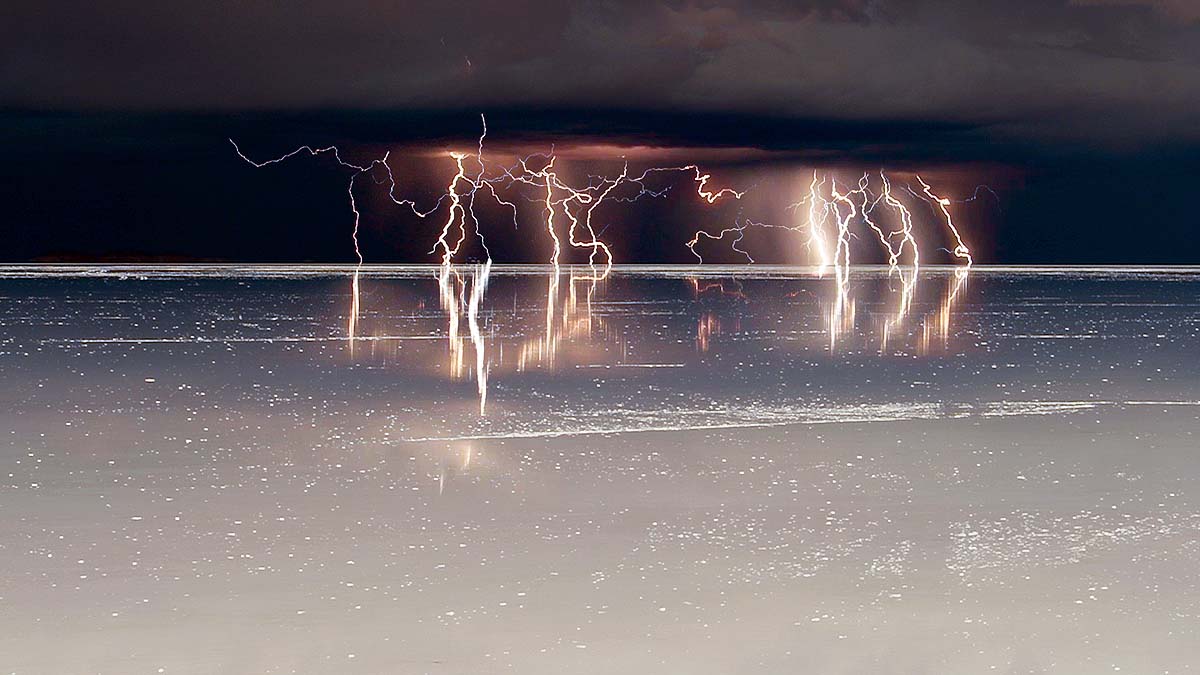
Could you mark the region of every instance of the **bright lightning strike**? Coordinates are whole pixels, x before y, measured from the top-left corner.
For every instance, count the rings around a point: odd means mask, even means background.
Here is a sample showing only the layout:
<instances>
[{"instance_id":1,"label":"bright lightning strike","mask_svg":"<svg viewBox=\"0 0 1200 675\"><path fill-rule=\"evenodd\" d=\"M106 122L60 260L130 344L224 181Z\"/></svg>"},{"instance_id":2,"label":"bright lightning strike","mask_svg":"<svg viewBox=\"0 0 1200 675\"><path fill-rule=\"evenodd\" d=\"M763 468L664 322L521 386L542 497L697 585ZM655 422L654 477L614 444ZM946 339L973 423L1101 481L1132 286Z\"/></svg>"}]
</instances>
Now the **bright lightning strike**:
<instances>
[{"instance_id":1,"label":"bright lightning strike","mask_svg":"<svg viewBox=\"0 0 1200 675\"><path fill-rule=\"evenodd\" d=\"M511 212L514 228L522 214L509 191L532 192L540 208L540 222L552 247L549 262L553 270L549 288L545 338L524 350L523 362L553 359L562 331L555 316L560 270L569 251L586 254L587 273L571 270L570 300L561 321L574 322L577 282L590 283L587 305L596 284L606 278L614 265L613 246L599 237L605 228L597 215L605 202L624 203L666 195L671 186L650 188L650 178L668 172L683 173L694 186L695 194L705 205L744 198L746 191L710 187L714 177L694 164L647 168L634 175L625 161L616 176L589 176L584 184L571 184L553 153L529 155L505 167L484 156L487 122L481 114L482 132L473 151L448 151L454 172L440 197L427 209L419 208L415 200L397 197L397 183L387 154L366 162L347 161L337 147L302 146L284 155L263 161L252 160L230 139L239 158L260 169L305 154L315 157L332 156L337 164L351 171L346 187L352 219L351 238L357 266L352 279L350 315L345 328L352 353L358 334L360 303L360 269L364 259L359 239L362 218L355 195L359 177L368 176L385 185L389 199L422 220L440 212L445 215L430 252L439 262L438 282L442 307L446 314L451 377L459 378L470 371L477 385L481 415L486 411L488 365L485 336L481 328L481 308L493 259L484 236L485 226L475 209L480 193ZM698 230L685 245L701 264L701 241L728 241L731 249L753 264L746 237L751 228L776 228L798 233L816 260L820 277L832 268L835 294L829 313L831 349L841 334L854 329L856 307L849 291L852 247L857 226L864 225L886 252L890 272L899 274L902 286L899 308L886 324L883 338L902 327L913 301L922 253L912 210L898 196L887 173L865 174L851 187L815 170L803 198L787 210L804 214L797 223L782 225L743 219L718 231ZM930 202L940 216L953 246L950 254L968 267L975 261L951 210L953 201L934 192L933 187L917 175L920 191L908 188L909 194ZM483 263L464 274L457 269L464 256L464 247L470 238L477 239L484 255ZM949 314L966 274L957 275L940 314ZM474 368L468 368L465 351L468 339L474 351ZM948 331L948 320L942 318L929 333ZM715 324L704 327L706 337L719 329ZM912 266L909 274L899 268L905 259ZM879 218L898 224L889 230Z\"/></svg>"},{"instance_id":2,"label":"bright lightning strike","mask_svg":"<svg viewBox=\"0 0 1200 675\"><path fill-rule=\"evenodd\" d=\"M839 335L855 328L854 302L849 292L851 264L851 249L856 223L865 225L886 251L890 273L899 273L902 285L900 306L897 314L885 327L885 345L888 335L902 325L912 303L921 257L912 210L894 194L891 179L881 170L878 175L879 186L876 190L871 174L864 173L852 189L841 188L836 178L814 171L804 198L788 207L790 212L806 205L806 222L795 225L777 225L746 221L714 233L700 229L684 244L702 264L704 260L696 248L702 239L719 241L730 238L732 250L755 262L744 246L748 227L775 228L807 233L804 243L816 258L819 277L832 267L835 293L828 317L831 349L836 345ZM909 193L934 204L943 221L953 245L952 256L970 267L974 261L950 210L952 200L935 194L931 186L917 175L922 192L908 188ZM888 207L900 221L897 229L887 232L877 219L876 211L882 206ZM898 268L907 248L912 273L906 274ZM954 290L945 305L951 307L958 290Z\"/></svg>"},{"instance_id":3,"label":"bright lightning strike","mask_svg":"<svg viewBox=\"0 0 1200 675\"><path fill-rule=\"evenodd\" d=\"M948 207L953 202L949 199L932 194L931 187L918 175L916 180L921 184L924 194L938 206L954 239L955 247L952 252L954 256L965 260L968 267L973 263L973 259L956 226Z\"/></svg>"}]
</instances>

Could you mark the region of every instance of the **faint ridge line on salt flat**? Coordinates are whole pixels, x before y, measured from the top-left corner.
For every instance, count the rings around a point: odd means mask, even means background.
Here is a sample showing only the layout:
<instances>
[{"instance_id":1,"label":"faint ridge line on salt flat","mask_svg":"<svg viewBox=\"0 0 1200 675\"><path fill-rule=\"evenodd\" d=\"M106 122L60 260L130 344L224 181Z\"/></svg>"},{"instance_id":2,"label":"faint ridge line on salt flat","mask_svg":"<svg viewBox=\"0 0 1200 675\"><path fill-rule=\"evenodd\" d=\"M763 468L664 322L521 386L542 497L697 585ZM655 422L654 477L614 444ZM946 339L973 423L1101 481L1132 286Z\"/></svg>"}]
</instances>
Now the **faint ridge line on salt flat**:
<instances>
[{"instance_id":1,"label":"faint ridge line on salt flat","mask_svg":"<svg viewBox=\"0 0 1200 675\"><path fill-rule=\"evenodd\" d=\"M83 338L79 339L57 338L45 339L40 342L50 344L146 344L215 343L330 342L344 342L351 339L345 336L282 336L280 337L181 337L159 338ZM445 340L446 336L430 335L357 336L352 339L357 342L381 341L422 340Z\"/></svg>"},{"instance_id":2,"label":"faint ridge line on salt flat","mask_svg":"<svg viewBox=\"0 0 1200 675\"><path fill-rule=\"evenodd\" d=\"M965 410L960 406L939 414L937 409L945 406L938 403L922 403L910 404L890 415L883 410L867 414L829 415L837 409L813 410L814 416L791 419L767 419L688 424L653 424L625 427L484 432L473 434L399 438L395 443L444 442L502 439L525 439L615 435L623 434L783 427L822 424L892 422L939 419L967 419L973 417L992 418L1049 415L1057 413L1079 412L1105 407L1134 406L1200 406L1200 400L1157 401L1064 400L1060 401L995 401L982 403L974 410Z\"/></svg>"},{"instance_id":3,"label":"faint ridge line on salt flat","mask_svg":"<svg viewBox=\"0 0 1200 675\"><path fill-rule=\"evenodd\" d=\"M424 442L535 438L551 438L573 436L591 436L636 433L732 429L755 428L763 428L815 424L828 424L841 422L852 423L901 421L913 419L935 419L916 416L879 417L865 416L852 418L795 420L757 421L719 423L692 425L668 425L602 429L554 430L532 431L450 436L402 438L397 441L407 443Z\"/></svg>"},{"instance_id":4,"label":"faint ridge line on salt flat","mask_svg":"<svg viewBox=\"0 0 1200 675\"><path fill-rule=\"evenodd\" d=\"M599 369L618 368L684 368L688 364L680 363L617 363L613 364L582 364L574 366L580 369L588 369L595 368Z\"/></svg>"}]
</instances>

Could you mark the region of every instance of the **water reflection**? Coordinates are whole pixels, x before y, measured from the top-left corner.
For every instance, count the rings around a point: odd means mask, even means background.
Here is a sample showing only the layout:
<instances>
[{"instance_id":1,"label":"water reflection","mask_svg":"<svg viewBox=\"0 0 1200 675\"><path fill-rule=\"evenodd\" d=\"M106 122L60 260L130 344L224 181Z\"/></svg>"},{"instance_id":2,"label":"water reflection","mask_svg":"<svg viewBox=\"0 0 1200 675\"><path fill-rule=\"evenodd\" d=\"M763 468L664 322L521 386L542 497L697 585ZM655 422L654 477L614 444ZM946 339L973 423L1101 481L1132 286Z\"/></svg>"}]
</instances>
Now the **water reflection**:
<instances>
[{"instance_id":1,"label":"water reflection","mask_svg":"<svg viewBox=\"0 0 1200 675\"><path fill-rule=\"evenodd\" d=\"M896 266L895 271L901 284L901 290L897 308L894 315L885 322L882 332L880 351L885 352L888 348L891 335L904 330L906 321L911 310L919 276L919 269L915 267L910 270ZM968 268L963 268L964 279Z\"/></svg>"},{"instance_id":2,"label":"water reflection","mask_svg":"<svg viewBox=\"0 0 1200 675\"><path fill-rule=\"evenodd\" d=\"M969 268L959 266L951 271L894 266L886 270L835 266L832 275L795 274L782 277L709 276L683 274L649 277L617 271L599 276L591 266L565 267L541 273L494 272L490 264L439 267L435 274L439 314L428 314L424 297L404 308L364 308L364 284L372 288L371 296L384 298L390 285L413 285L412 279L363 278L358 270L352 275L347 335L351 359L379 359L377 344L393 341L394 348L385 352L405 367L420 368L434 362L446 381L473 381L480 415L488 413L490 375L496 374L516 384L535 371L553 374L577 369L687 367L698 360L740 356L751 340L775 341L791 350L818 347L831 356L869 350L879 355L926 355L953 349L952 328L966 291ZM371 318L415 326L375 325L370 335L362 334L362 315L369 310ZM442 356L430 355L424 346L434 336L443 344ZM919 289L940 287L940 295L922 300ZM355 342L372 340L370 354L356 352ZM689 333L690 350L681 350L680 329Z\"/></svg>"},{"instance_id":3,"label":"water reflection","mask_svg":"<svg viewBox=\"0 0 1200 675\"><path fill-rule=\"evenodd\" d=\"M923 318L922 333L920 347L923 354L930 352L932 342L936 339L940 339L943 348L947 348L951 332L952 316L958 300L966 285L969 268L958 268L949 282L940 305L936 313L936 323L932 322L930 317Z\"/></svg>"},{"instance_id":4,"label":"water reflection","mask_svg":"<svg viewBox=\"0 0 1200 675\"><path fill-rule=\"evenodd\" d=\"M351 304L347 325L347 336L349 349L352 357L355 351L355 345L357 336L359 315L361 310L360 293L360 285L361 265L354 270L352 277Z\"/></svg>"},{"instance_id":5,"label":"water reflection","mask_svg":"<svg viewBox=\"0 0 1200 675\"><path fill-rule=\"evenodd\" d=\"M693 289L693 295L697 298L707 293L715 291L721 296L730 298L747 299L741 281L734 279L725 280L721 279L716 280L706 279L701 280L695 277L689 277L688 280ZM725 286L729 283L729 289Z\"/></svg>"},{"instance_id":6,"label":"water reflection","mask_svg":"<svg viewBox=\"0 0 1200 675\"><path fill-rule=\"evenodd\" d=\"M438 278L441 306L447 317L448 363L448 374L453 379L460 379L474 375L479 398L479 415L486 413L488 367L485 342L479 323L479 311L487 286L491 265L489 260L486 264L465 270L447 265L440 267ZM466 367L465 355L467 338L460 334L460 321L465 309L468 335L473 349L475 360L474 371L469 371Z\"/></svg>"},{"instance_id":7,"label":"water reflection","mask_svg":"<svg viewBox=\"0 0 1200 675\"><path fill-rule=\"evenodd\" d=\"M447 481L469 474L474 453L474 446L470 443L464 443L457 447L452 447L447 455L442 459L438 476L438 491L439 497L445 493Z\"/></svg>"},{"instance_id":8,"label":"water reflection","mask_svg":"<svg viewBox=\"0 0 1200 675\"><path fill-rule=\"evenodd\" d=\"M520 346L517 359L516 370L522 372L535 368L554 370L557 366L559 353L563 347L564 342L581 342L585 344L592 339L596 329L603 326L593 313L593 299L597 292L602 292L603 279L588 272L573 270L568 272L565 298L560 302L559 297L562 274L556 271L548 275L545 308L545 324L541 334L525 340Z\"/></svg>"}]
</instances>

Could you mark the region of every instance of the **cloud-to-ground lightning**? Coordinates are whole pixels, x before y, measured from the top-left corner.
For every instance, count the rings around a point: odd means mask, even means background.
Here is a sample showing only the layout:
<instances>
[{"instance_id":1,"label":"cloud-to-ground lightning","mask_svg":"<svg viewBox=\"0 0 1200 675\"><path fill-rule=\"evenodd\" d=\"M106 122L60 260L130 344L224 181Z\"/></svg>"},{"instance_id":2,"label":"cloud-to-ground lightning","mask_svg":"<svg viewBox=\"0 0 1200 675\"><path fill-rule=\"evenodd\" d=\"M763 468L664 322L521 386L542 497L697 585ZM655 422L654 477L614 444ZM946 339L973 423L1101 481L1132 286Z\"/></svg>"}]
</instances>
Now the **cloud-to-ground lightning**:
<instances>
[{"instance_id":1,"label":"cloud-to-ground lightning","mask_svg":"<svg viewBox=\"0 0 1200 675\"><path fill-rule=\"evenodd\" d=\"M905 250L909 251L909 263L915 267L919 265L921 255L912 212L897 196L886 173L881 170L878 175L880 186L877 190L869 173L863 173L853 189L840 189L837 177L814 171L803 198L789 206L788 211L799 212L801 206L805 206L806 221L796 225L781 225L747 220L714 233L702 229L695 232L685 244L698 259L703 260L696 248L701 239L720 240L733 233L733 250L753 261L750 253L740 247L749 227L781 229L807 233L803 243L813 253L818 275L822 275L829 269L850 264L849 246L854 237L853 226L860 222L869 228L886 251L889 268L895 269L902 261ZM969 265L975 262L950 210L952 200L936 195L920 176L915 176L922 189L921 193L909 188L909 193L931 202L941 216L952 240L951 255ZM899 219L899 228L886 233L876 217L876 212L881 205L889 207Z\"/></svg>"},{"instance_id":2,"label":"cloud-to-ground lightning","mask_svg":"<svg viewBox=\"0 0 1200 675\"><path fill-rule=\"evenodd\" d=\"M834 347L840 334L853 329L855 320L854 299L850 294L851 250L855 225L861 222L884 248L890 274L900 274L902 288L897 314L885 324L885 339L902 325L910 309L919 273L921 254L912 211L894 192L891 179L882 169L878 174L878 189L870 173L863 173L853 188L843 188L835 176L814 171L804 196L788 208L788 212L806 213L805 223L782 225L745 220L714 233L704 229L697 230L685 245L702 264L704 259L696 249L702 240L731 240L730 248L753 263L754 259L745 247L748 227L780 229L806 233L803 243L815 259L817 275L822 276L831 268L833 272L834 294L828 314L830 348ZM921 191L907 188L908 193L931 203L942 220L951 240L950 254L970 268L974 260L950 209L953 201L934 193L931 185L916 175ZM881 207L886 207L899 222L896 229L887 232L879 220ZM899 268L906 257L912 268L907 274ZM951 291L945 306L952 306L957 289ZM981 188L977 188L971 199L977 197ZM965 279L965 274L959 273L955 279Z\"/></svg>"},{"instance_id":3,"label":"cloud-to-ground lightning","mask_svg":"<svg viewBox=\"0 0 1200 675\"><path fill-rule=\"evenodd\" d=\"M945 219L946 224L954 239L955 248L951 251L954 256L965 260L968 266L974 263L969 249L964 242L948 208L952 202L949 198L940 197L934 194L931 187L918 174L917 180L921 185L925 195L938 206Z\"/></svg>"},{"instance_id":4,"label":"cloud-to-ground lightning","mask_svg":"<svg viewBox=\"0 0 1200 675\"><path fill-rule=\"evenodd\" d=\"M431 252L439 255L441 265L453 265L469 235L477 235L486 255L487 247L475 208L476 194L485 190L495 201L512 210L515 225L518 211L515 203L501 197L497 188L510 188L520 184L531 186L543 194L545 226L553 245L550 263L557 269L564 251L563 244L586 252L588 265L602 277L613 265L612 249L598 235L594 219L598 207L607 200L627 203L646 196L662 196L667 190L651 190L646 184L652 175L668 172L689 173L698 197L710 205L724 199L739 199L746 193L728 187L717 189L708 186L713 176L694 164L663 167L649 167L636 176L630 174L628 162L624 162L621 172L613 178L601 177L582 186L571 185L557 168L555 154L537 154L521 159L512 167L500 166L490 171L484 156L484 144L488 132L486 118L481 115L482 132L473 155L479 170L467 169L472 153L457 151L447 152L456 170L443 193L428 210L419 209L415 201L396 197L397 181L389 163L390 153L366 163L356 163L343 159L341 151L335 146L315 149L306 145L278 157L263 161L253 160L243 153L237 143L229 139L239 157L257 168L279 163L304 153L314 156L331 154L339 165L353 170L347 188L353 218L352 238L356 258L361 265L363 257L358 238L361 217L355 197L356 179L377 169L384 172L388 196L395 204L405 206L416 216L425 218L446 206L446 216ZM638 192L631 197L608 198L625 185L635 185ZM559 227L566 227L565 236L560 236Z\"/></svg>"},{"instance_id":5,"label":"cloud-to-ground lightning","mask_svg":"<svg viewBox=\"0 0 1200 675\"><path fill-rule=\"evenodd\" d=\"M388 199L420 219L443 213L430 254L438 260L439 297L446 319L450 376L457 378L468 372L465 350L468 339L474 348L473 376L478 390L481 415L486 411L488 367L481 309L492 261L484 233L485 225L475 210L480 193L511 212L514 227L525 210L519 209L511 191L540 206L539 223L551 246L545 335L522 349L522 366L553 359L562 335L578 329L577 283L591 284L584 304L589 305L596 284L606 278L614 265L614 248L601 238L605 223L598 214L606 203L622 204L666 195L672 186L650 186L651 179L670 172L681 173L694 187L694 196L707 206L726 200L742 200L746 192L727 187L712 188L713 177L695 164L652 166L633 173L624 157L619 172L610 176L589 175L580 185L569 180L553 150L526 156L507 166L484 154L488 121L481 115L482 131L472 151L446 151L454 171L439 197L423 209L413 199L400 198L389 152L367 162L348 161L336 146L316 148L306 145L273 159L254 161L230 138L237 155L257 169L301 155L329 156L351 173L345 188L352 217L351 238L357 267L351 281L351 305L345 330L353 353L361 310L360 271L364 258L358 235L362 218L356 197L360 177L369 176L385 186ZM698 229L684 245L703 264L702 242L723 241L750 263L755 262L747 236L751 229L779 229L799 234L815 261L819 277L832 269L834 295L827 314L831 349L840 335L855 328L855 301L849 290L855 230L861 224L884 249L890 273L899 274L902 290L896 313L884 325L884 339L901 328L912 306L922 254L913 211L898 195L887 173L863 174L854 182L815 170L798 200L787 209L795 220L785 225L739 217L733 225L716 230ZM931 202L949 234L952 256L970 266L974 260L951 211L953 201L938 194L918 175L919 191L906 186L909 195ZM585 256L586 271L571 269L568 303L558 317L559 275L570 250ZM474 236L485 257L481 265L462 273L465 243ZM942 318L954 303L966 275L956 275L937 326L926 330L946 334L948 321ZM705 349L715 324L703 326ZM912 271L899 268L907 262Z\"/></svg>"}]
</instances>

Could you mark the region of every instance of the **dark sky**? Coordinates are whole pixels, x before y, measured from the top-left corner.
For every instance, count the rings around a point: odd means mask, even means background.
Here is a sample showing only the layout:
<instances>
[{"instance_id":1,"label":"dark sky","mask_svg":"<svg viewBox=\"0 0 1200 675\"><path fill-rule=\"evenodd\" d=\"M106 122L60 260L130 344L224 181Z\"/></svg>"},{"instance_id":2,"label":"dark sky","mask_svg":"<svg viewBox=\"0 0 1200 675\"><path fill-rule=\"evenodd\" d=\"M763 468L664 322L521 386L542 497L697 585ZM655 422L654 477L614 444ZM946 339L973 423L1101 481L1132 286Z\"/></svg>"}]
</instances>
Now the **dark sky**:
<instances>
[{"instance_id":1,"label":"dark sky","mask_svg":"<svg viewBox=\"0 0 1200 675\"><path fill-rule=\"evenodd\" d=\"M994 186L1000 199L961 206L986 263L1200 263L1195 183L1200 176L1200 3L1195 0L813 0L797 2L248 2L195 3L95 2L9 2L0 14L0 184L4 260L154 258L259 261L350 261L344 170L315 159L256 171L237 158L225 138L264 159L302 144L337 143L364 160L388 149L413 196L425 197L450 168L430 159L429 152L470 145L486 112L491 141L514 150L603 146L613 157L635 146L656 146L706 165L722 182L753 189L747 204L700 214L674 197L606 214L624 261L686 262L679 236L741 216L781 219L803 169L923 171L962 197L979 181ZM427 261L430 228L382 202L363 184L364 242L369 261ZM508 259L541 256L522 233L500 232L497 246Z\"/></svg>"}]
</instances>

